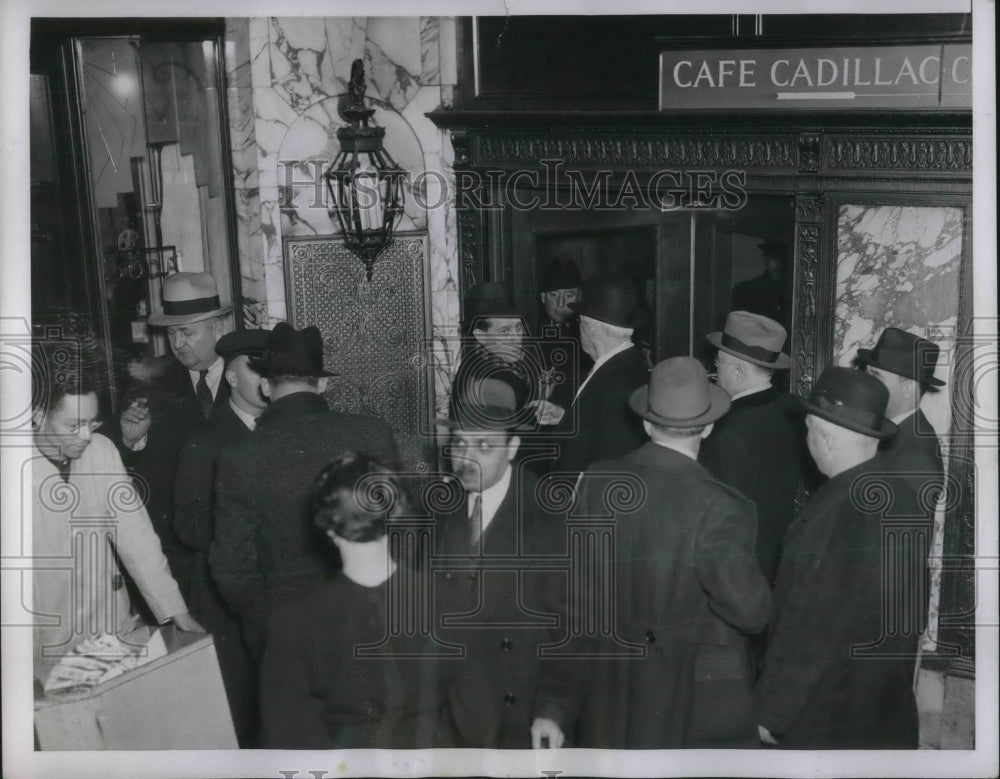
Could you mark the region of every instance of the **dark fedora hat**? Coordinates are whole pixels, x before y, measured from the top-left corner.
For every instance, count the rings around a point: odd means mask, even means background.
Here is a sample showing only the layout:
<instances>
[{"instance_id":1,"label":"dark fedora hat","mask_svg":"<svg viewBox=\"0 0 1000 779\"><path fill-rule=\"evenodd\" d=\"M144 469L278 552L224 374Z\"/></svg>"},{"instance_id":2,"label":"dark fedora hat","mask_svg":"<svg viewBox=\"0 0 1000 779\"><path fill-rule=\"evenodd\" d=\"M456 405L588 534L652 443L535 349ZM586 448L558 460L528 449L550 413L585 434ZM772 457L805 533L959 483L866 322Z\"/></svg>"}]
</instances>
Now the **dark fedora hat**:
<instances>
[{"instance_id":1,"label":"dark fedora hat","mask_svg":"<svg viewBox=\"0 0 1000 779\"><path fill-rule=\"evenodd\" d=\"M858 349L857 355L860 362L867 366L871 366L883 370L935 387L945 386L945 382L933 376L940 352L939 346L933 342L897 328L887 328L881 333L874 349Z\"/></svg>"},{"instance_id":2,"label":"dark fedora hat","mask_svg":"<svg viewBox=\"0 0 1000 779\"><path fill-rule=\"evenodd\" d=\"M839 426L879 439L888 438L898 433L898 427L884 416L888 401L888 392L885 386L875 377L849 367L829 366L823 372L817 381L808 400L798 396L798 401L806 412L827 420Z\"/></svg>"},{"instance_id":3,"label":"dark fedora hat","mask_svg":"<svg viewBox=\"0 0 1000 779\"><path fill-rule=\"evenodd\" d=\"M223 335L215 345L216 353L228 362L237 356L246 355L253 357L261 357L266 347L269 331L261 329L245 329Z\"/></svg>"},{"instance_id":4,"label":"dark fedora hat","mask_svg":"<svg viewBox=\"0 0 1000 779\"><path fill-rule=\"evenodd\" d=\"M585 281L583 301L568 304L577 314L623 328L634 328L644 323L635 282L618 272L611 270L601 270Z\"/></svg>"},{"instance_id":5,"label":"dark fedora hat","mask_svg":"<svg viewBox=\"0 0 1000 779\"><path fill-rule=\"evenodd\" d=\"M758 314L744 311L733 311L727 317L723 331L710 333L705 337L716 348L753 364L774 369L786 369L790 367L790 358L781 351L786 341L787 333L784 327L776 321Z\"/></svg>"},{"instance_id":6,"label":"dark fedora hat","mask_svg":"<svg viewBox=\"0 0 1000 779\"><path fill-rule=\"evenodd\" d=\"M514 388L507 382L495 377L486 377L466 382L457 395L452 399L450 416L446 419L438 419L440 423L450 428L471 431L515 432L521 430L534 429L534 415L530 409L519 408Z\"/></svg>"},{"instance_id":7,"label":"dark fedora hat","mask_svg":"<svg viewBox=\"0 0 1000 779\"><path fill-rule=\"evenodd\" d=\"M261 357L250 359L250 366L264 377L283 376L310 377L326 377L338 375L323 370L323 343L321 334L317 327L311 325L298 331L286 322L279 322L267 335L265 348Z\"/></svg>"},{"instance_id":8,"label":"dark fedora hat","mask_svg":"<svg viewBox=\"0 0 1000 779\"><path fill-rule=\"evenodd\" d=\"M465 306L465 320L469 322L475 319L485 317L522 317L524 312L516 304L507 287L502 282L482 282L469 289L464 298Z\"/></svg>"},{"instance_id":9,"label":"dark fedora hat","mask_svg":"<svg viewBox=\"0 0 1000 779\"><path fill-rule=\"evenodd\" d=\"M731 403L729 396L723 389L710 382L706 371L699 361L691 357L684 356L666 359L654 367L648 384L635 390L629 398L629 405L636 414L653 423L680 428L703 426L715 421L729 410Z\"/></svg>"},{"instance_id":10,"label":"dark fedora hat","mask_svg":"<svg viewBox=\"0 0 1000 779\"><path fill-rule=\"evenodd\" d=\"M553 290L581 288L582 283L581 276L576 264L569 258L556 258L550 262L542 276L539 289L543 292Z\"/></svg>"},{"instance_id":11,"label":"dark fedora hat","mask_svg":"<svg viewBox=\"0 0 1000 779\"><path fill-rule=\"evenodd\" d=\"M221 304L215 279L209 273L179 272L166 277L162 284L162 295L163 305L151 313L148 320L149 325L163 327L188 324L220 316L233 310L232 304Z\"/></svg>"}]
</instances>

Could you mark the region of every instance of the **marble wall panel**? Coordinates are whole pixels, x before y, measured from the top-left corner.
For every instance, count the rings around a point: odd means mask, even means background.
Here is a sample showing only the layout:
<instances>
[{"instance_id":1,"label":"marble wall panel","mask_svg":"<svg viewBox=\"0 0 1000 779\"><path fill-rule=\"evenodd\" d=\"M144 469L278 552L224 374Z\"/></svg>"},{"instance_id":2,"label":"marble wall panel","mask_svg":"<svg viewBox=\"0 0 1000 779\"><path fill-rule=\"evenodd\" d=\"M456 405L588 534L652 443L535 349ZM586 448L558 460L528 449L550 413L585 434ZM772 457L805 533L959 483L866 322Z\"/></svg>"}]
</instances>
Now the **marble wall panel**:
<instances>
[{"instance_id":1,"label":"marble wall panel","mask_svg":"<svg viewBox=\"0 0 1000 779\"><path fill-rule=\"evenodd\" d=\"M447 200L428 210L423 190L417 191L423 171L434 170L450 181L452 152L446 133L438 130L423 114L450 102L451 87L455 84L456 29L453 18L417 17L371 18L364 17L294 18L271 17L229 21L227 67L234 77L229 110L234 129L233 155L239 227L241 235L240 255L244 294L259 301L262 315L270 325L286 316L286 305L282 251L284 238L336 233L326 209L326 195L321 182L319 199L315 182L339 149L335 131L344 124L336 108L345 94L353 60L362 56L366 62L367 101L376 111L373 123L386 128L388 151L408 174L405 213L398 230L427 230L430 237L433 327L438 400L445 408L454 362L458 325L457 238L454 215Z\"/></svg>"},{"instance_id":2,"label":"marble wall panel","mask_svg":"<svg viewBox=\"0 0 1000 779\"><path fill-rule=\"evenodd\" d=\"M961 261L965 213L961 208L888 205L842 205L838 213L836 302L834 332L834 359L837 364L849 365L859 349L873 347L883 329L894 326L938 343L942 352L934 375L947 383L939 392L925 395L920 406L939 436L947 469L951 402L950 385L958 317ZM929 627L923 646L931 650L935 647L940 590L944 513L939 505L930 560L932 582Z\"/></svg>"}]
</instances>

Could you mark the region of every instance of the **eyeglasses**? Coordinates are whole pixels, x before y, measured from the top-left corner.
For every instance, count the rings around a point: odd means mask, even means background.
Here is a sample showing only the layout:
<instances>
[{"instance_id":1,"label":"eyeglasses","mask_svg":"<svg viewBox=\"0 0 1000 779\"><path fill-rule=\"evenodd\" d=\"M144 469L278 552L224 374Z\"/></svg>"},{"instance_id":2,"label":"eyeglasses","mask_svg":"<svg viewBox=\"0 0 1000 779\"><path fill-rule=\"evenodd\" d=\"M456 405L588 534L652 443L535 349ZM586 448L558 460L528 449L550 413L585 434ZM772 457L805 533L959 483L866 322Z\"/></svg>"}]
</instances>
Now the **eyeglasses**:
<instances>
[{"instance_id":1,"label":"eyeglasses","mask_svg":"<svg viewBox=\"0 0 1000 779\"><path fill-rule=\"evenodd\" d=\"M85 428L88 432L92 433L99 429L103 424L105 420L93 420L86 422L77 422L65 426L70 435L75 436L79 436Z\"/></svg>"}]
</instances>

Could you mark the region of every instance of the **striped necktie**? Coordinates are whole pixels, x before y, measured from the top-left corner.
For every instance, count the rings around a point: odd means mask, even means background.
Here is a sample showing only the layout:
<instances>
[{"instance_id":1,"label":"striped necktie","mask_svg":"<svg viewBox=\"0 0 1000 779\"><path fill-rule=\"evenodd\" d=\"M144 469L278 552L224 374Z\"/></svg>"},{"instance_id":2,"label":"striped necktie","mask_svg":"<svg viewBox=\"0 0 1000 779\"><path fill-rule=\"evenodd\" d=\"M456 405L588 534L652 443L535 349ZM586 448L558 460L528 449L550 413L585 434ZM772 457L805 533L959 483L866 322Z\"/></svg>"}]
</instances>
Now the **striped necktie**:
<instances>
[{"instance_id":1,"label":"striped necktie","mask_svg":"<svg viewBox=\"0 0 1000 779\"><path fill-rule=\"evenodd\" d=\"M209 416L213 408L214 400L210 389L207 383L207 370L200 370L199 377L196 387L196 395L200 405L202 414L206 418Z\"/></svg>"},{"instance_id":2,"label":"striped necktie","mask_svg":"<svg viewBox=\"0 0 1000 779\"><path fill-rule=\"evenodd\" d=\"M476 548L480 541L482 533L482 497L481 493L477 493L470 516L470 546Z\"/></svg>"}]
</instances>

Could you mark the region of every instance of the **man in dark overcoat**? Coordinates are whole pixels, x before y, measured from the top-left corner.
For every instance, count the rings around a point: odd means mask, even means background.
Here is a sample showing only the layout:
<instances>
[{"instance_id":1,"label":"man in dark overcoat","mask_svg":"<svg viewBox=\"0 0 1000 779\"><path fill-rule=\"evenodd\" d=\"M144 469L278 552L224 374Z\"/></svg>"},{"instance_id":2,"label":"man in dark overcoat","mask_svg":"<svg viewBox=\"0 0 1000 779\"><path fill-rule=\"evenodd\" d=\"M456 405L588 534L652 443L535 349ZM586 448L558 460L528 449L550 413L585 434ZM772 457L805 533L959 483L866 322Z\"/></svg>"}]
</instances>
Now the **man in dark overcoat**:
<instances>
[{"instance_id":1,"label":"man in dark overcoat","mask_svg":"<svg viewBox=\"0 0 1000 779\"><path fill-rule=\"evenodd\" d=\"M887 470L887 482L891 489L891 504L887 509L887 517L893 518L896 540L905 542L894 546L899 555L913 554L925 561L933 544L935 510L944 485L943 462L937 433L919 406L926 394L935 392L946 383L934 376L940 350L936 343L896 328L887 328L880 336L873 349L858 349L857 360L867 371L885 385L889 395L886 414L899 428L898 434L881 442L879 449ZM926 628L930 593L929 567L921 565L918 570L922 578L918 590L919 596L904 603L909 613L899 613L899 625L908 630L913 640L909 652L916 658L918 636ZM910 568L904 560L902 569Z\"/></svg>"},{"instance_id":2,"label":"man in dark overcoat","mask_svg":"<svg viewBox=\"0 0 1000 779\"><path fill-rule=\"evenodd\" d=\"M298 331L282 321L270 332L263 358L250 362L262 377L261 388L272 403L258 419L254 434L240 446L221 450L216 476L215 535L209 555L212 576L232 610L241 620L245 642L256 660L263 646L265 621L273 607L309 592L341 567L338 557L310 521L306 504L313 479L323 467L347 450L369 454L397 468L399 455L391 430L382 419L332 411L322 396L330 373L323 369L323 344L318 328L308 327Z\"/></svg>"},{"instance_id":3,"label":"man in dark overcoat","mask_svg":"<svg viewBox=\"0 0 1000 779\"><path fill-rule=\"evenodd\" d=\"M913 688L912 636L901 633L885 636L886 604L914 594L899 590L918 581L920 562L911 558L909 569L888 577L883 556L892 523L885 520L885 464L877 453L879 441L897 434L897 428L885 415L888 393L879 380L850 368L833 366L824 370L805 406L808 447L820 471L829 477L790 526L775 589L777 614L754 697L761 741L793 749L856 749L917 748L918 720Z\"/></svg>"},{"instance_id":4,"label":"man in dark overcoat","mask_svg":"<svg viewBox=\"0 0 1000 779\"><path fill-rule=\"evenodd\" d=\"M441 640L466 647L464 658L450 661L449 709L456 736L455 746L486 748L531 748L531 709L540 675L539 645L549 639L554 614L550 608L564 577L559 571L518 570L508 562L520 556L566 555L564 517L541 507L537 493L537 478L516 457L521 442L517 432L517 407L513 388L498 379L486 378L454 400L452 414L445 423L452 433L445 449L462 495L453 511L438 515L435 530L435 546L438 559L452 562L451 570L436 570L436 618Z\"/></svg>"},{"instance_id":5,"label":"man in dark overcoat","mask_svg":"<svg viewBox=\"0 0 1000 779\"><path fill-rule=\"evenodd\" d=\"M229 397L229 387L223 376L223 359L215 352L215 345L226 329L225 320L233 306L221 303L215 280L210 274L183 272L165 277L162 288L163 305L149 316L149 326L165 329L172 356L130 365L131 381L126 393L127 404L116 427L108 430L127 469L138 483L153 525L173 573L184 595L188 597L194 561L194 552L177 538L173 521L173 505L178 455L188 436L216 408L225 407Z\"/></svg>"},{"instance_id":6,"label":"man in dark overcoat","mask_svg":"<svg viewBox=\"0 0 1000 779\"><path fill-rule=\"evenodd\" d=\"M756 740L752 703L753 678L746 636L765 630L771 615L771 591L753 559L754 506L734 490L715 479L696 461L700 443L731 404L724 390L710 383L703 366L690 356L665 360L655 367L649 383L632 393L629 406L643 421L649 442L623 457L597 462L582 476L579 516L600 517L609 514L608 479L624 473L638 482L635 504L616 514L615 551L615 620L618 640L644 649L639 657L590 661L567 659L563 665L577 670L550 675L540 694L532 733L538 746L543 738L556 747L573 728L574 708L581 697L579 684L611 674L617 684L603 684L599 704L583 715L600 721L580 722L580 747L661 749L670 748L754 747Z\"/></svg>"},{"instance_id":7,"label":"man in dark overcoat","mask_svg":"<svg viewBox=\"0 0 1000 779\"><path fill-rule=\"evenodd\" d=\"M225 362L224 378L230 388L230 396L226 405L214 408L208 419L192 432L179 455L174 500L174 525L178 538L195 552L189 604L192 612L213 637L236 733L241 746L250 746L256 730L257 712L256 678L236 617L225 603L209 571L208 553L214 536L214 484L219 453L224 446L236 446L248 440L267 402L260 390L260 375L249 365L250 357L261 357L266 343L267 330L243 330L221 336L215 349Z\"/></svg>"},{"instance_id":8,"label":"man in dark overcoat","mask_svg":"<svg viewBox=\"0 0 1000 779\"><path fill-rule=\"evenodd\" d=\"M755 554L761 570L772 585L776 576L784 534L794 515L795 496L807 457L802 420L791 397L779 392L772 384L774 371L788 369L791 360L782 351L787 333L780 324L761 315L743 311L729 313L722 331L708 334L707 339L718 351L716 359L717 383L731 396L731 410L715 424L712 434L703 443L699 459L716 478L734 488L755 504L757 519Z\"/></svg>"},{"instance_id":9,"label":"man in dark overcoat","mask_svg":"<svg viewBox=\"0 0 1000 779\"><path fill-rule=\"evenodd\" d=\"M629 395L648 380L649 372L638 347L632 341L634 329L641 319L638 297L634 282L613 271L599 271L587 281L582 302L572 307L579 312L582 348L594 361L594 365L579 386L573 402L558 419L553 438L560 447L560 454L555 467L556 471L573 474L580 473L596 460L618 457L642 445L646 439L640 420L629 411Z\"/></svg>"},{"instance_id":10,"label":"man in dark overcoat","mask_svg":"<svg viewBox=\"0 0 1000 779\"><path fill-rule=\"evenodd\" d=\"M868 372L884 384L889 394L886 414L899 428L898 435L883 441L879 446L892 470L902 478L897 482L909 494L897 496L899 500L909 501L908 505L896 508L929 520L933 515L933 485L940 485L943 479L942 457L937 433L919 406L926 393L936 392L946 383L934 375L940 350L936 343L895 328L888 328L882 333L873 349L858 349L857 360ZM922 493L925 498L922 506L919 500Z\"/></svg>"}]
</instances>

